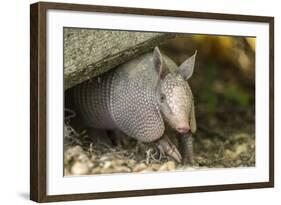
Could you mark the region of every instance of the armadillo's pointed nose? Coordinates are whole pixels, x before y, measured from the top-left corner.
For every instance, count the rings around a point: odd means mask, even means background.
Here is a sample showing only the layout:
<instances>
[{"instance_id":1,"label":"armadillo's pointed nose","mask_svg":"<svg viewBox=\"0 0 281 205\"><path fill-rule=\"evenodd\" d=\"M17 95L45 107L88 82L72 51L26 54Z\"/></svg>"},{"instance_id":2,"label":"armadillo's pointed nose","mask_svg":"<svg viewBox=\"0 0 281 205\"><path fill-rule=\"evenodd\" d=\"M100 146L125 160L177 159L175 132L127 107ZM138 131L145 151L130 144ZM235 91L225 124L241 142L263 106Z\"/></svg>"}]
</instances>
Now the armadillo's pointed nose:
<instances>
[{"instance_id":1,"label":"armadillo's pointed nose","mask_svg":"<svg viewBox=\"0 0 281 205\"><path fill-rule=\"evenodd\" d=\"M176 131L182 134L185 134L189 132L190 130L189 126L185 124L180 124L182 125L177 126L176 130L178 130Z\"/></svg>"}]
</instances>

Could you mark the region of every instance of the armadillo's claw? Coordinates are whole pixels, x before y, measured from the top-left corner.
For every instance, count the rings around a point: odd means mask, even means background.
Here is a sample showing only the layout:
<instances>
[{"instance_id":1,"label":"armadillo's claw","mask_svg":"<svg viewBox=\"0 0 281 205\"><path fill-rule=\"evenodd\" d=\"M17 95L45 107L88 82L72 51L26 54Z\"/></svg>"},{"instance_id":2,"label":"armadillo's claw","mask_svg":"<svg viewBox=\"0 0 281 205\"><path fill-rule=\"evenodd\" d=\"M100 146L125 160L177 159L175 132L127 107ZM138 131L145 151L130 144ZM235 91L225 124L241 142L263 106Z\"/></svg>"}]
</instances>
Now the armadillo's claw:
<instances>
[{"instance_id":1,"label":"armadillo's claw","mask_svg":"<svg viewBox=\"0 0 281 205\"><path fill-rule=\"evenodd\" d=\"M180 163L182 159L181 155L176 146L170 141L168 137L164 136L159 140L158 141L158 147L160 151L162 154L166 154L170 156L175 159L178 163Z\"/></svg>"},{"instance_id":2,"label":"armadillo's claw","mask_svg":"<svg viewBox=\"0 0 281 205\"><path fill-rule=\"evenodd\" d=\"M173 149L168 150L167 154L173 158L179 163L181 163L182 158L180 153L176 147L175 146L174 144L172 148Z\"/></svg>"}]
</instances>

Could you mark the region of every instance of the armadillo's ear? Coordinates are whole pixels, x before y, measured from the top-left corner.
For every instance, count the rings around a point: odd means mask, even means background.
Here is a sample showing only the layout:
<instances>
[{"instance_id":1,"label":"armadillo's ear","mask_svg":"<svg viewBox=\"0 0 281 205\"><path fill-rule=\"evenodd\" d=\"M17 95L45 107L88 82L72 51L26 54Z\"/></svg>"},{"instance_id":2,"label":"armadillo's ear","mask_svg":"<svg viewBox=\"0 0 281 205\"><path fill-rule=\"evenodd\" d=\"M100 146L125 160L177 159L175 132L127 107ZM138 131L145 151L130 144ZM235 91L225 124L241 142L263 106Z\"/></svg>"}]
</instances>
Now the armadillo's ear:
<instances>
[{"instance_id":1,"label":"armadillo's ear","mask_svg":"<svg viewBox=\"0 0 281 205\"><path fill-rule=\"evenodd\" d=\"M191 132L194 133L196 132L197 128L196 122L195 111L195 107L193 103L190 116L190 124Z\"/></svg>"},{"instance_id":2,"label":"armadillo's ear","mask_svg":"<svg viewBox=\"0 0 281 205\"><path fill-rule=\"evenodd\" d=\"M154 68L159 75L160 79L164 79L165 77L168 73L168 69L163 58L161 53L158 47L155 47L153 55L153 60Z\"/></svg>"},{"instance_id":3,"label":"armadillo's ear","mask_svg":"<svg viewBox=\"0 0 281 205\"><path fill-rule=\"evenodd\" d=\"M197 51L195 51L194 55L189 58L182 63L179 67L177 71L177 73L181 75L186 80L187 80L192 76L194 68L196 55L197 53Z\"/></svg>"}]
</instances>

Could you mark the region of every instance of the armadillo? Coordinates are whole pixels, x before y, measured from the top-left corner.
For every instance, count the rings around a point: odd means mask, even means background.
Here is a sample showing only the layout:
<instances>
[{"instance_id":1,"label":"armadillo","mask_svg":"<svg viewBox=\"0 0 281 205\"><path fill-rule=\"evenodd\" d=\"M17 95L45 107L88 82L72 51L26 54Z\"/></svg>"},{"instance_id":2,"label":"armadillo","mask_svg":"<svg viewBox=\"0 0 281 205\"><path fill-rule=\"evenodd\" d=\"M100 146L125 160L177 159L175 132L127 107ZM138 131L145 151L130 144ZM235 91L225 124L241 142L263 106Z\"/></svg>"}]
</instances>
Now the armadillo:
<instances>
[{"instance_id":1,"label":"armadillo","mask_svg":"<svg viewBox=\"0 0 281 205\"><path fill-rule=\"evenodd\" d=\"M156 142L161 152L169 155L179 162L183 159L175 145L169 139L165 134L165 127L169 126L184 137L188 133L194 133L196 129L195 111L192 92L187 81L193 74L196 53L185 61L179 66L167 56L161 53L158 47L154 47L154 51L144 54L109 71L99 76L84 82L74 88L74 98L77 111L81 116L86 125L92 128L110 130L116 129L131 137L143 142Z\"/></svg>"}]
</instances>

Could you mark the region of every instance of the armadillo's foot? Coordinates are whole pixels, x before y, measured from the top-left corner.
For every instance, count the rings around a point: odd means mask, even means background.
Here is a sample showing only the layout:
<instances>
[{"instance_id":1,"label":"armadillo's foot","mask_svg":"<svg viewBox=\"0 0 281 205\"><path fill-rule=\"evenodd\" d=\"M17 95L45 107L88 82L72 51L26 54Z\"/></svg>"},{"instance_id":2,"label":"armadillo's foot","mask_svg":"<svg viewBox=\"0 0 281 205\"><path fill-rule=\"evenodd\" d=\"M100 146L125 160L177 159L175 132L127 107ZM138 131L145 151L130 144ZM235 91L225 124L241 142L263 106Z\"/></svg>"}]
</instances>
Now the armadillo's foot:
<instances>
[{"instance_id":1,"label":"armadillo's foot","mask_svg":"<svg viewBox=\"0 0 281 205\"><path fill-rule=\"evenodd\" d=\"M167 136L164 135L162 138L157 141L158 145L157 143L158 148L162 154L166 154L170 156L175 159L178 163L180 163L182 158L180 153L177 148L170 140Z\"/></svg>"},{"instance_id":2,"label":"armadillo's foot","mask_svg":"<svg viewBox=\"0 0 281 205\"><path fill-rule=\"evenodd\" d=\"M93 144L103 146L109 148L113 146L112 142L110 138L106 132L105 130L100 130L94 129L88 128L90 129L87 129L88 136L90 137L93 143Z\"/></svg>"},{"instance_id":3,"label":"armadillo's foot","mask_svg":"<svg viewBox=\"0 0 281 205\"><path fill-rule=\"evenodd\" d=\"M110 138L111 138L113 145L118 147L121 148L125 148L129 146L129 137L127 135L120 131L116 130L112 131L108 130L107 133Z\"/></svg>"}]
</instances>

